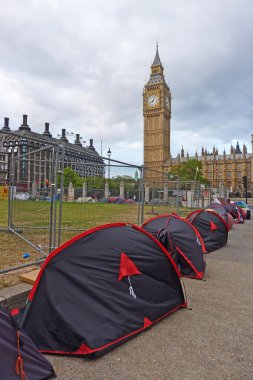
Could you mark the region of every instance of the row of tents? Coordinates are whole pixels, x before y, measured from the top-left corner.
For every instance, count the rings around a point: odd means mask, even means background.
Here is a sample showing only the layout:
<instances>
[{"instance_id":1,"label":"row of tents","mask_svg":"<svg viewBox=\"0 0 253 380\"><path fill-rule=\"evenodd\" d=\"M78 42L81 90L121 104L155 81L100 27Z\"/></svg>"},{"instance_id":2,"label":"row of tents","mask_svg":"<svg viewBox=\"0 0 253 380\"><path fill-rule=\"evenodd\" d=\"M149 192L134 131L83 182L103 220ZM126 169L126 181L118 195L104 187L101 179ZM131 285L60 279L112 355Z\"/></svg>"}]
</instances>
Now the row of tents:
<instances>
[{"instance_id":1,"label":"row of tents","mask_svg":"<svg viewBox=\"0 0 253 380\"><path fill-rule=\"evenodd\" d=\"M50 254L43 265L28 298L25 309L16 315L16 321L1 307L0 312L0 329L5 333L0 335L0 373L0 379L48 379L54 376L54 371L51 365L39 352L46 353L97 357L120 345L180 308L187 307L187 302L181 280L181 276L203 279L206 265L206 254L225 245L228 238L228 232L234 222L243 221L243 216L228 210L223 204L219 206L211 204L206 210L198 210L191 213L185 219L175 214L160 215L147 221L140 227L124 223L116 223L100 226L84 232L70 240Z\"/></svg>"},{"instance_id":2,"label":"row of tents","mask_svg":"<svg viewBox=\"0 0 253 380\"><path fill-rule=\"evenodd\" d=\"M142 228L162 243L177 265L182 276L203 279L206 265L205 254L209 253L222 247L227 243L229 230L231 229L234 223L243 223L246 218L245 212L237 205L230 203L212 203L204 210L202 209L191 212L185 219L175 214L170 215L166 214L154 217L143 223Z\"/></svg>"}]
</instances>

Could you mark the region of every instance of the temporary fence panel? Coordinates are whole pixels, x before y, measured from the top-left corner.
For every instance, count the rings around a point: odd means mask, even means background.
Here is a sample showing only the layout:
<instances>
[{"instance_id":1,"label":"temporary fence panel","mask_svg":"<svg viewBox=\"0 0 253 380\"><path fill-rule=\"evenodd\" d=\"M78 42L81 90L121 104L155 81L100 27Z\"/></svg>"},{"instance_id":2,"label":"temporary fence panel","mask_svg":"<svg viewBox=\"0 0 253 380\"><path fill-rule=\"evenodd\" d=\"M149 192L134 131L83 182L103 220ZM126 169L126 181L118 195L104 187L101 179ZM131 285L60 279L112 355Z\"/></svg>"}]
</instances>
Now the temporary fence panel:
<instances>
[{"instance_id":1,"label":"temporary fence panel","mask_svg":"<svg viewBox=\"0 0 253 380\"><path fill-rule=\"evenodd\" d=\"M38 263L43 260L51 250L53 236L54 218L54 195L55 187L53 183L56 175L56 163L58 155L58 149L52 146L40 149L17 156L13 148L10 160L10 164L8 196L4 201L8 208L7 214L5 216L5 226L2 227L1 238L3 243L0 261L0 271L2 272Z\"/></svg>"},{"instance_id":2,"label":"temporary fence panel","mask_svg":"<svg viewBox=\"0 0 253 380\"><path fill-rule=\"evenodd\" d=\"M103 158L103 164L94 162L80 162L78 158L69 160L63 145L51 146L17 156L13 149L10 159L10 168L9 185L0 200L0 228L1 234L0 273L1 273L39 263L54 249L64 242L83 231L101 224L111 223L116 221L130 223L141 224L143 219L143 176L141 167Z\"/></svg>"}]
</instances>

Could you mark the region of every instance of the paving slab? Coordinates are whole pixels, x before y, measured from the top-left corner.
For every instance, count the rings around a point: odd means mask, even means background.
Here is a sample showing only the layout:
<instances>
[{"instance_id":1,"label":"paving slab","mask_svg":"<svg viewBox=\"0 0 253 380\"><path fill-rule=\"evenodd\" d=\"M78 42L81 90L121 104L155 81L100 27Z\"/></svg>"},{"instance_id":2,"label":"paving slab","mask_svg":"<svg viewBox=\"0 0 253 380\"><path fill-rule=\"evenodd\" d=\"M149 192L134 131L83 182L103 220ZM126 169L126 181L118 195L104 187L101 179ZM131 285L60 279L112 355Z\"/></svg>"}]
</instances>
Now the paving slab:
<instances>
[{"instance_id":1,"label":"paving slab","mask_svg":"<svg viewBox=\"0 0 253 380\"><path fill-rule=\"evenodd\" d=\"M16 308L20 308L24 306L29 293L33 285L25 283L21 283L16 285L0 289L0 303L10 309Z\"/></svg>"}]
</instances>

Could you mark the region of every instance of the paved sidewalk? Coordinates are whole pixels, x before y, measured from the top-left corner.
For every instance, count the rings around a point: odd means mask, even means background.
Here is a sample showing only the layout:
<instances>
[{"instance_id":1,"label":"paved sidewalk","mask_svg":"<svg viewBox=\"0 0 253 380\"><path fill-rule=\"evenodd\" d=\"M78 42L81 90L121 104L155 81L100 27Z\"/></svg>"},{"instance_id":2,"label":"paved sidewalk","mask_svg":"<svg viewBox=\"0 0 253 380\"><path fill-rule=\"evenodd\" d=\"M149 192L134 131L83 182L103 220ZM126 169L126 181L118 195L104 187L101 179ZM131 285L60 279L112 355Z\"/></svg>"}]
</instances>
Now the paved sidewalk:
<instances>
[{"instance_id":1,"label":"paved sidewalk","mask_svg":"<svg viewBox=\"0 0 253 380\"><path fill-rule=\"evenodd\" d=\"M242 225L235 225L231 232L227 246L208 255L207 260L206 281L201 281L188 279L184 279L189 307L193 310L183 309L178 311L169 317L115 350L96 360L59 356L47 356L52 363L56 371L58 380L81 380L85 379L94 380L140 380L144 379L165 380L253 380L253 226L253 219ZM16 297L17 288L9 289L6 297ZM23 294L29 290L25 285L21 285Z\"/></svg>"},{"instance_id":2,"label":"paved sidewalk","mask_svg":"<svg viewBox=\"0 0 253 380\"><path fill-rule=\"evenodd\" d=\"M208 255L207 262L206 281L202 281L186 279L185 283L190 310L182 309L127 343L104 356L96 360L91 360L71 357L47 356L55 368L59 380L81 380L85 379L96 380L108 379L123 380L147 379L162 380L253 380L253 245L253 221L249 220L243 225L235 225L230 234L229 242L227 246Z\"/></svg>"}]
</instances>

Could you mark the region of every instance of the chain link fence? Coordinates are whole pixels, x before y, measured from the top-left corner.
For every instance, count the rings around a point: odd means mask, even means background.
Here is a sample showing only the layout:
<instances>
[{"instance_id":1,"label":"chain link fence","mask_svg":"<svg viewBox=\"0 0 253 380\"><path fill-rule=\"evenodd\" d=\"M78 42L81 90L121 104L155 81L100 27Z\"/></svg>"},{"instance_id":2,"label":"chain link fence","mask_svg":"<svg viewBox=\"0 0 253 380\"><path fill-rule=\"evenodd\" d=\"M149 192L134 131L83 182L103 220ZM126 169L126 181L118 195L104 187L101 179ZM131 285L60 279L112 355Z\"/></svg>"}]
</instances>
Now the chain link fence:
<instances>
[{"instance_id":1,"label":"chain link fence","mask_svg":"<svg viewBox=\"0 0 253 380\"><path fill-rule=\"evenodd\" d=\"M0 186L0 273L4 273L43 262L51 251L76 235L86 230L103 224L117 222L133 223L139 225L145 220L157 214L175 212L182 215L188 214L191 208L199 208L206 207L210 202L213 196L225 197L224 189L209 189L194 181L183 182L176 176L170 178L162 173L156 173L158 177L151 182L146 180L142 166L137 166L103 157L103 162L83 162L78 158L69 160L63 145L59 146L48 146L29 153L25 153L17 157L12 154L10 158L10 173L8 186Z\"/></svg>"}]
</instances>

